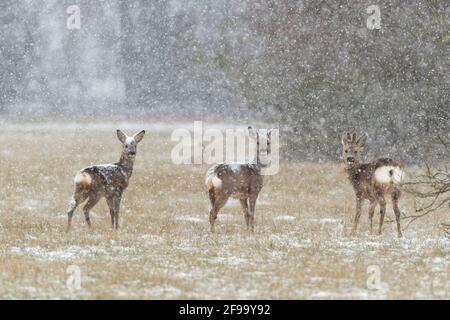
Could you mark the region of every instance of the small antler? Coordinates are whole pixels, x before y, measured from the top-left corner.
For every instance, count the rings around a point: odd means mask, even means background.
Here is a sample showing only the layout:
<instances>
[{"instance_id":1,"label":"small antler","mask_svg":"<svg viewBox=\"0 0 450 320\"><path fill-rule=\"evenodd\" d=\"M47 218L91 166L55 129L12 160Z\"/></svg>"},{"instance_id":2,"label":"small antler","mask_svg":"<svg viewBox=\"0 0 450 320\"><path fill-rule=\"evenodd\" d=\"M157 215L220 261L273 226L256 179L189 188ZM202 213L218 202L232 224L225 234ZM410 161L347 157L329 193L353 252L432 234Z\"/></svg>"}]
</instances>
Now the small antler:
<instances>
[{"instance_id":1,"label":"small antler","mask_svg":"<svg viewBox=\"0 0 450 320\"><path fill-rule=\"evenodd\" d=\"M357 144L361 147L363 147L366 143L368 137L367 133L364 132L357 140L356 143Z\"/></svg>"},{"instance_id":2,"label":"small antler","mask_svg":"<svg viewBox=\"0 0 450 320\"><path fill-rule=\"evenodd\" d=\"M345 131L342 136L342 142L343 144L348 143L346 144L355 143L356 139L356 133L354 131L348 132L350 131Z\"/></svg>"},{"instance_id":3,"label":"small antler","mask_svg":"<svg viewBox=\"0 0 450 320\"><path fill-rule=\"evenodd\" d=\"M349 132L345 131L342 135L341 139L343 144L349 143L349 136L350 138Z\"/></svg>"},{"instance_id":4,"label":"small antler","mask_svg":"<svg viewBox=\"0 0 450 320\"><path fill-rule=\"evenodd\" d=\"M351 131L345 131L342 136L342 143L345 144L345 143L350 144L358 144L362 146L366 143L367 137L367 133L363 133L358 139L357 134L354 130Z\"/></svg>"}]
</instances>

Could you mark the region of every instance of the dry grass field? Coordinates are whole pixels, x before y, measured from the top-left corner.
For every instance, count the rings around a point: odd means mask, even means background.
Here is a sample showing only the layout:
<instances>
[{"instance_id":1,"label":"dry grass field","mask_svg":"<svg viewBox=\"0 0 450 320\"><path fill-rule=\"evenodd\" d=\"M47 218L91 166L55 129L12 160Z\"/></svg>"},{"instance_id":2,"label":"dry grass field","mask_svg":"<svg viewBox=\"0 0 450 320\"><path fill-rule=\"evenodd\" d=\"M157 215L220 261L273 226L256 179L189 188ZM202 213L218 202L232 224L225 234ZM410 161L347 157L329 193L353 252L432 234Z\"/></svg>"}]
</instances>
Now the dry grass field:
<instances>
[{"instance_id":1,"label":"dry grass field","mask_svg":"<svg viewBox=\"0 0 450 320\"><path fill-rule=\"evenodd\" d=\"M92 211L93 228L89 231L80 208L76 211L72 232L66 233L66 210L73 188L73 178L76 171L91 164L115 162L119 158L121 147L115 135L114 125L44 126L3 124L0 130L0 298L89 299L383 299L450 298L448 257L450 253L449 239L441 232L440 223L448 218L448 212L440 212L417 221L405 230L403 239L397 239L394 223L385 223L383 236L368 235L368 214L364 210L357 237L349 236L354 210L354 195L340 163L282 163L279 175L267 177L256 208L256 228L254 233L247 232L239 203L232 200L219 214L216 234L209 234L208 199L204 184L205 165L172 165L169 153L174 144L170 139L170 130L161 130L165 126L146 125L147 134L139 146L133 176L122 201L119 231L111 230L109 212L103 199ZM69 275L67 268L73 265L79 267L81 274L81 289L71 291L66 284ZM399 202L403 212L412 213L414 200L406 196ZM136 131L139 125L121 124L129 134ZM370 280L378 275L381 281L373 287ZM386 219L394 219L392 210L389 204Z\"/></svg>"}]
</instances>

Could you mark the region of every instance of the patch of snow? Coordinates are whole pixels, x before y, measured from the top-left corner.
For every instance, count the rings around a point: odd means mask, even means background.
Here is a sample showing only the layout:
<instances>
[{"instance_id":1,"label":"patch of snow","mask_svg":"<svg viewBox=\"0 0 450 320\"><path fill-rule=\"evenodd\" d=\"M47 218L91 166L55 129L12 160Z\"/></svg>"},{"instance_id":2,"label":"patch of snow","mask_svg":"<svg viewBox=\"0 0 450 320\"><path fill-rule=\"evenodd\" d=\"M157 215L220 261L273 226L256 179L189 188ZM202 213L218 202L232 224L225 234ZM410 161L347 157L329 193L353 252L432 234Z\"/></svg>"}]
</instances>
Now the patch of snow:
<instances>
[{"instance_id":1,"label":"patch of snow","mask_svg":"<svg viewBox=\"0 0 450 320\"><path fill-rule=\"evenodd\" d=\"M145 294L148 295L157 297L172 298L176 297L182 294L182 290L178 288L169 286L154 286L156 287L149 288L145 290Z\"/></svg>"},{"instance_id":2,"label":"patch of snow","mask_svg":"<svg viewBox=\"0 0 450 320\"><path fill-rule=\"evenodd\" d=\"M63 249L55 250L50 250L39 246L31 247L9 247L8 253L15 255L28 256L39 260L48 261L69 261L82 258L90 259L94 259L98 257L98 255L109 256L116 258L119 255L127 254L135 252L134 247L112 246L110 250L97 246L90 245L92 246L70 246Z\"/></svg>"},{"instance_id":3,"label":"patch of snow","mask_svg":"<svg viewBox=\"0 0 450 320\"><path fill-rule=\"evenodd\" d=\"M273 217L273 220L277 220L292 221L296 219L296 217L295 216L287 215L281 215Z\"/></svg>"},{"instance_id":4,"label":"patch of snow","mask_svg":"<svg viewBox=\"0 0 450 320\"><path fill-rule=\"evenodd\" d=\"M174 219L177 221L184 221L196 223L203 223L208 220L203 219L193 216L178 216Z\"/></svg>"},{"instance_id":5,"label":"patch of snow","mask_svg":"<svg viewBox=\"0 0 450 320\"><path fill-rule=\"evenodd\" d=\"M218 218L218 219L223 220L232 220L236 218L236 216L231 214L226 213L222 214L219 211Z\"/></svg>"},{"instance_id":6,"label":"patch of snow","mask_svg":"<svg viewBox=\"0 0 450 320\"><path fill-rule=\"evenodd\" d=\"M139 235L138 239L143 242L150 243L155 243L155 244L164 242L164 239L160 236L153 235L149 234L144 234L140 236Z\"/></svg>"},{"instance_id":7,"label":"patch of snow","mask_svg":"<svg viewBox=\"0 0 450 320\"><path fill-rule=\"evenodd\" d=\"M42 207L46 205L46 202L42 200L36 199L32 199L26 198L22 200L20 204L17 205L16 209L32 211L35 211L37 207L38 208Z\"/></svg>"},{"instance_id":8,"label":"patch of snow","mask_svg":"<svg viewBox=\"0 0 450 320\"><path fill-rule=\"evenodd\" d=\"M207 259L210 263L216 264L233 265L239 265L243 264L247 262L247 259L245 259L237 257L217 257L213 258Z\"/></svg>"}]
</instances>

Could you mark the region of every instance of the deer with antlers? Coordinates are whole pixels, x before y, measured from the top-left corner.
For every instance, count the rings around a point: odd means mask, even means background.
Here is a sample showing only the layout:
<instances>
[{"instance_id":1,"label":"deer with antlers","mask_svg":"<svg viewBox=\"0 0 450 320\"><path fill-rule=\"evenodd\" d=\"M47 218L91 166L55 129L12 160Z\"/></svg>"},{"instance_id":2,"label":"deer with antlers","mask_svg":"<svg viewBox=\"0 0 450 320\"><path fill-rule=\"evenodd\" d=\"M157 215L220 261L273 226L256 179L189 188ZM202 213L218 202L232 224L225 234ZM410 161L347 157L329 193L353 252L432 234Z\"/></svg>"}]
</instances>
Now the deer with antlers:
<instances>
[{"instance_id":1,"label":"deer with antlers","mask_svg":"<svg viewBox=\"0 0 450 320\"><path fill-rule=\"evenodd\" d=\"M270 142L272 130L268 130L266 133L262 134L249 125L248 129L250 137L256 140L256 159L246 162L226 162L216 164L209 168L206 175L205 182L208 189L210 204L210 212L209 219L211 232L214 233L215 229L215 222L219 211L226 203L230 197L239 199L244 213L247 229L248 230L254 231L254 218L256 201L263 185L263 175L260 170L267 165L261 161L260 155L261 151L269 157L271 150Z\"/></svg>"},{"instance_id":2,"label":"deer with antlers","mask_svg":"<svg viewBox=\"0 0 450 320\"><path fill-rule=\"evenodd\" d=\"M343 157L346 172L355 192L356 198L356 212L352 231L352 235L356 234L357 227L361 214L362 201L366 199L370 202L369 214L370 226L370 231L372 234L372 222L376 206L380 205L380 218L378 234L382 234L382 229L386 208L386 197L390 196L396 218L398 237L402 236L400 224L400 219L401 213L399 209L398 204L401 194L400 187L404 174L403 166L400 163L388 158L383 158L367 163L359 163L361 152L367 141L367 135L363 134L358 139L356 133L345 132L342 137Z\"/></svg>"},{"instance_id":3,"label":"deer with antlers","mask_svg":"<svg viewBox=\"0 0 450 320\"><path fill-rule=\"evenodd\" d=\"M67 212L68 216L68 222L67 231L70 230L72 218L76 207L87 200L83 210L87 224L90 228L91 225L90 216L90 211L98 202L101 198L105 197L110 211L112 228L118 229L119 225L119 209L123 191L127 188L131 176L133 171L134 162L137 150L137 145L144 137L146 131L143 130L133 136L128 136L120 130L117 130L117 136L122 144L122 153L119 162L112 164L96 165L85 168L79 171L74 178L75 190L73 195Z\"/></svg>"}]
</instances>

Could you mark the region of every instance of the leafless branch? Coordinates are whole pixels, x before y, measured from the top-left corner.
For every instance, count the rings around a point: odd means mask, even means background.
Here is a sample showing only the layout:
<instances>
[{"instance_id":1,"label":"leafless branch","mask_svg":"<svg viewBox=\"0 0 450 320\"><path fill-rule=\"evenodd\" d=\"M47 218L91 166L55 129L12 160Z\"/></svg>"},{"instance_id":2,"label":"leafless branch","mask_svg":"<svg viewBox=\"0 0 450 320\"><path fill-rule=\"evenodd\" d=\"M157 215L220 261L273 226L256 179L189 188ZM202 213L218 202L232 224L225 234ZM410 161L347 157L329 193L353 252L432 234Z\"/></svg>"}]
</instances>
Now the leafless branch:
<instances>
[{"instance_id":1,"label":"leafless branch","mask_svg":"<svg viewBox=\"0 0 450 320\"><path fill-rule=\"evenodd\" d=\"M424 173L423 173L411 178L408 182L402 184L402 190L413 195L415 198L414 209L416 214L406 215L402 216L402 220L410 219L409 220L404 229L407 229L412 223L418 219L445 207L450 207L450 172L449 168L432 168L426 163ZM450 157L450 142L445 140L439 136L438 139ZM447 232L450 236L450 224L443 223L442 226L447 229ZM420 204L416 203L418 199L422 202Z\"/></svg>"}]
</instances>

